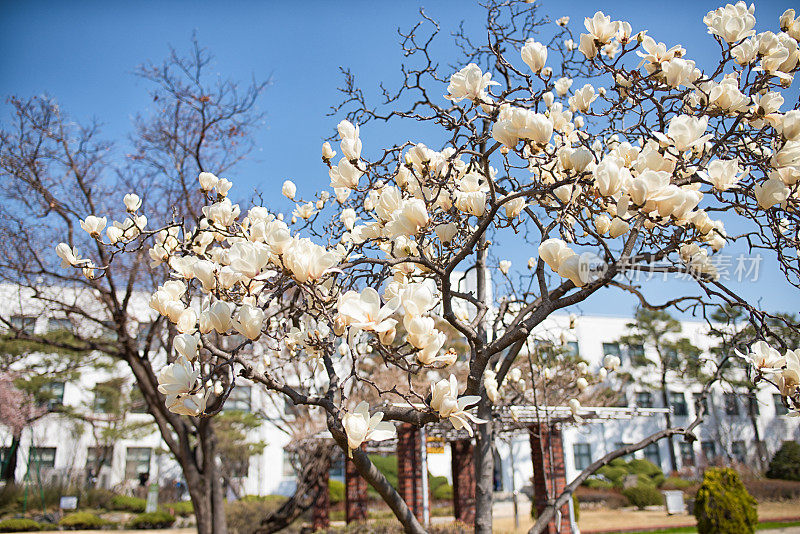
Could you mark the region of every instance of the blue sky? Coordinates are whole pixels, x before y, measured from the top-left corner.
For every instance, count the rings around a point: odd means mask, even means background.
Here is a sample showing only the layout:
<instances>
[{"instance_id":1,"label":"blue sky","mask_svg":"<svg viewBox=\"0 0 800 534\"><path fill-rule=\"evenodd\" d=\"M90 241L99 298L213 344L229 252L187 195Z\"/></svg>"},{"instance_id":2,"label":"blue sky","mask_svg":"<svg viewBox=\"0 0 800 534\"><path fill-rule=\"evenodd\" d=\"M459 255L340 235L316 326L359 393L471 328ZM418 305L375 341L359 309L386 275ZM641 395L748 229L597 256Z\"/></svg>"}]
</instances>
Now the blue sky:
<instances>
[{"instance_id":1,"label":"blue sky","mask_svg":"<svg viewBox=\"0 0 800 534\"><path fill-rule=\"evenodd\" d=\"M284 179L291 178L303 192L327 186L327 173L319 159L320 144L341 117L326 117L331 105L338 102L339 66L351 67L367 96L377 98L377 82L384 81L390 86L398 81L398 65L402 59L396 28L409 28L418 18L419 6L444 25L437 51L441 65L451 63L455 52L446 34L463 19L479 40L484 14L471 1L422 1L287 2L89 1L80 2L0 1L0 95L28 96L46 93L58 99L63 109L80 122L95 118L104 124L107 139L121 140L117 152L124 154L124 139L135 113L148 110L147 86L131 73L136 66L146 60L161 61L171 45L186 50L193 31L216 56L215 70L222 76L246 81L252 77L273 79L259 106L268 115L257 137L258 150L233 178L243 197L253 190L276 191ZM653 37L670 45L681 43L700 65L712 61L718 49L701 21L704 14L725 2L691 1L655 2L543 1L541 10L552 18L570 15L573 31L580 34L583 18L600 8L614 18L628 20L636 31L645 27ZM797 310L795 294L770 277L761 276L759 284L736 284L743 294L771 309ZM757 30L776 30L778 18L791 1L758 1L756 10ZM632 300L618 299L609 307L609 299L600 297L582 306L582 311L624 315L632 308ZM412 128L398 128L391 131L394 143L409 140L425 142ZM534 251L508 252L519 267ZM659 284L654 293L668 295L676 291L675 283ZM372 126L361 130L367 153L370 148ZM0 121L8 116L8 107L1 108Z\"/></svg>"}]
</instances>

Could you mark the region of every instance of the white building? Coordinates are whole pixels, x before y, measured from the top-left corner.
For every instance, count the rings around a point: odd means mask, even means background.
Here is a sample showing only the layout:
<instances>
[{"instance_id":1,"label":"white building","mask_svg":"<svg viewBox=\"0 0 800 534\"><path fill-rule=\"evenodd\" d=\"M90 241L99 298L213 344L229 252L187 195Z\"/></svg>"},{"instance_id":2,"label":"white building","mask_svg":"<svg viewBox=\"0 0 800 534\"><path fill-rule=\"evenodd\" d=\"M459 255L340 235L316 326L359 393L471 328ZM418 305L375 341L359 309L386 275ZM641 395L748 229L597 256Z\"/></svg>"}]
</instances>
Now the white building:
<instances>
[{"instance_id":1,"label":"white building","mask_svg":"<svg viewBox=\"0 0 800 534\"><path fill-rule=\"evenodd\" d=\"M17 480L85 479L98 449L91 431L54 412L40 419L22 435L16 473ZM259 413L264 423L250 438L267 443L262 453L249 458L249 465L239 481L241 494L290 494L294 489L294 475L284 447L290 439L278 426L278 418L292 413L280 400L275 402L261 387L237 385L225 408ZM689 471L714 457L734 458L744 463L752 460L755 453L754 431L742 396L716 385L708 402L709 414L698 430L699 441L690 443L675 439L679 470ZM654 416L579 425L564 426L563 438L567 479L571 480L588 464L624 444L634 443L665 426L664 417ZM170 457L155 427L154 432L142 438L120 440L115 443L108 462L97 474L103 487L132 487L139 484L140 473L148 473L151 481L180 483L180 470ZM630 318L589 316L579 317L573 330L569 328L569 316L552 316L539 330L543 332L564 332L571 347L595 370L599 369L605 354L619 354L625 368L628 348L619 346L618 341L626 332ZM787 417L776 391L765 386L758 394L757 423L769 457L779 448L784 440L800 440L800 420ZM518 435L509 442L497 441L496 491L518 490L530 484L532 469L528 436ZM115 370L82 374L79 382L49 385L56 398L54 402L94 412L97 418L103 418L103 399L97 396L95 385L114 377L130 376L121 362ZM694 395L702 389L695 383L672 380L669 386L674 425L687 423L694 414ZM62 317L49 317L43 312L11 309L12 324L40 333L69 326ZM632 386L625 393L627 406L662 407L659 394ZM705 323L684 321L681 337L688 337L694 345L706 351L713 341L705 335ZM653 461L666 472L670 471L666 439L635 455ZM429 467L432 474L450 477L450 457L446 446L444 453L429 455ZM11 438L9 430L0 426L0 440L4 461ZM145 421L151 416L145 413L129 413L128 418ZM135 397L133 379L125 381L129 396ZM341 465L334 467L333 476L341 476ZM652 347L632 348L650 354Z\"/></svg>"}]
</instances>

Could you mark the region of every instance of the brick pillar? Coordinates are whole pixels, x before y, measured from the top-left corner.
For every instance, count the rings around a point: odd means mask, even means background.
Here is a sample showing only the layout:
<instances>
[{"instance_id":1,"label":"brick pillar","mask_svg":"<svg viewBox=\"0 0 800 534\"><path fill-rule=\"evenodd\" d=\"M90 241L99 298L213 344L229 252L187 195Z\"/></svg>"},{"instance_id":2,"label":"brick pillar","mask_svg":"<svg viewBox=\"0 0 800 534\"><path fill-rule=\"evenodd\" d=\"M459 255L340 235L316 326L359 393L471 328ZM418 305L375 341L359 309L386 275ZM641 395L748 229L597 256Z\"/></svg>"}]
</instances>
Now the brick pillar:
<instances>
[{"instance_id":1,"label":"brick pillar","mask_svg":"<svg viewBox=\"0 0 800 534\"><path fill-rule=\"evenodd\" d=\"M454 515L456 520L469 524L473 524L475 517L475 479L474 456L474 447L470 438L451 442L451 462L453 486L453 495Z\"/></svg>"},{"instance_id":2,"label":"brick pillar","mask_svg":"<svg viewBox=\"0 0 800 534\"><path fill-rule=\"evenodd\" d=\"M418 429L411 424L403 423L398 428L397 458L398 462L398 492L419 521L423 521L421 456L420 445L420 434Z\"/></svg>"},{"instance_id":3,"label":"brick pillar","mask_svg":"<svg viewBox=\"0 0 800 534\"><path fill-rule=\"evenodd\" d=\"M346 458L345 463L345 497L346 521L348 524L354 521L363 521L367 519L367 481L361 477L354 463L350 458Z\"/></svg>"},{"instance_id":4,"label":"brick pillar","mask_svg":"<svg viewBox=\"0 0 800 534\"><path fill-rule=\"evenodd\" d=\"M313 489L317 493L312 508L312 527L315 532L320 530L327 529L330 525L329 511L330 507L329 482L329 465L318 478Z\"/></svg>"},{"instance_id":5,"label":"brick pillar","mask_svg":"<svg viewBox=\"0 0 800 534\"><path fill-rule=\"evenodd\" d=\"M530 434L531 456L533 464L533 475L534 505L538 516L544 509L550 500L558 497L566 486L566 478L563 446L560 425L556 424L547 425L543 424L535 424L530 427ZM569 514L569 505L565 504L561 509L560 520L557 516L549 522L544 532L548 534L571 534L571 526Z\"/></svg>"}]
</instances>

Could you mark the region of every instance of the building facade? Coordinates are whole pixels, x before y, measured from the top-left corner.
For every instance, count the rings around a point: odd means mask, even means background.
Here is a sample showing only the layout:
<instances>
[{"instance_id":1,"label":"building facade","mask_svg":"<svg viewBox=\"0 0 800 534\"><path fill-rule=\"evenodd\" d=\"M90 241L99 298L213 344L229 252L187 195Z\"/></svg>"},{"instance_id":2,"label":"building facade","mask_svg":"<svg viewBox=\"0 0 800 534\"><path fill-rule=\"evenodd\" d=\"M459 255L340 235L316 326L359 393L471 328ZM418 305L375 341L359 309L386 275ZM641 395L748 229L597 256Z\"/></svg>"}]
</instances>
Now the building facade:
<instances>
[{"instance_id":1,"label":"building facade","mask_svg":"<svg viewBox=\"0 0 800 534\"><path fill-rule=\"evenodd\" d=\"M157 431L116 440L108 451L100 448L90 426L58 413L50 413L23 431L17 458L16 480L67 481L77 482L96 477L100 487L130 489L156 479L162 484L181 484L180 469L171 458ZM785 440L800 440L800 420L788 417L776 392L765 386L752 398L729 386L718 385L707 399L708 414L697 430L698 441L673 440L679 471L691 473L716 460L754 465L757 455L754 422L757 426L769 459ZM263 421L247 438L266 444L263 451L244 461L236 477L238 494L291 494L295 488L293 467L284 449L290 439L280 423L293 416L291 408L262 389L245 383L237 385L225 409L253 412ZM562 430L567 481L572 479L587 465L624 444L632 444L665 427L663 416L634 416L629 419L565 423ZM571 329L569 316L553 316L539 328L549 333L558 332L573 352L588 363L592 373L600 369L605 354L619 355L624 370L635 350L652 357L653 347L620 346L619 339L628 332L629 317L579 316ZM48 384L54 403L84 411L92 419L103 422L105 404L97 386L115 376L132 400L136 395L136 386L121 363L116 368L82 373L78 381ZM669 406L663 406L659 393L631 384L622 391L625 406L672 409L673 424L684 425L693 418L701 385L674 375L669 381ZM501 436L496 445L495 490L509 492L529 487L532 475L531 453L528 435ZM19 312L11 316L12 325L39 333L69 327L63 319ZM427 459L430 473L451 478L449 446L433 446ZM689 338L693 344L706 352L714 342L707 336L705 323L686 321L679 336ZM667 440L663 440L634 455L659 465L664 472L671 471ZM2 461L6 461L11 437L10 430L0 427ZM132 421L147 422L151 416L134 406L125 417ZM344 465L335 462L332 477L341 477ZM100 453L107 459L94 473Z\"/></svg>"}]
</instances>

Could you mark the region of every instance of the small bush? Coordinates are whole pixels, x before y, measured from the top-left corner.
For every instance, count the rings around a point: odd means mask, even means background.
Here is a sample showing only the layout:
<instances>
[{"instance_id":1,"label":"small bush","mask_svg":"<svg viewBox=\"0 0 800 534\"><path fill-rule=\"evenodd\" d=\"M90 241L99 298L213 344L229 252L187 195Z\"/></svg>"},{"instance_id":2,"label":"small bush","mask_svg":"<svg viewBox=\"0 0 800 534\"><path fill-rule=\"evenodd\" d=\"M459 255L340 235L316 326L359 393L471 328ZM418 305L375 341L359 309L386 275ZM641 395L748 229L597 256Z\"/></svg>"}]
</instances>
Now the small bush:
<instances>
[{"instance_id":1,"label":"small bush","mask_svg":"<svg viewBox=\"0 0 800 534\"><path fill-rule=\"evenodd\" d=\"M766 473L766 477L772 479L778 479L794 481L800 481L800 443L792 441L786 441L775 454L770 462Z\"/></svg>"},{"instance_id":2,"label":"small bush","mask_svg":"<svg viewBox=\"0 0 800 534\"><path fill-rule=\"evenodd\" d=\"M648 506L661 505L665 502L662 493L653 485L648 484L644 485L638 485L622 490L623 495L627 498L631 505L635 506L639 509L643 509Z\"/></svg>"},{"instance_id":3,"label":"small bush","mask_svg":"<svg viewBox=\"0 0 800 534\"><path fill-rule=\"evenodd\" d=\"M174 516L163 510L158 510L154 512L143 513L136 516L130 520L127 527L134 529L159 529L171 527L177 519Z\"/></svg>"},{"instance_id":4,"label":"small bush","mask_svg":"<svg viewBox=\"0 0 800 534\"><path fill-rule=\"evenodd\" d=\"M757 523L757 507L756 502L743 485L736 471L729 468L710 468L705 472L702 484L697 491L694 508L694 514L697 520L697 529L699 534L753 534Z\"/></svg>"},{"instance_id":5,"label":"small bush","mask_svg":"<svg viewBox=\"0 0 800 534\"><path fill-rule=\"evenodd\" d=\"M67 515L59 521L59 526L67 530L89 530L98 529L109 524L109 522L89 512L85 512L75 512Z\"/></svg>"},{"instance_id":6,"label":"small bush","mask_svg":"<svg viewBox=\"0 0 800 534\"><path fill-rule=\"evenodd\" d=\"M634 459L627 463L628 471L632 474L637 474L645 475L651 478L663 474L660 468L651 462L645 459Z\"/></svg>"},{"instance_id":7,"label":"small bush","mask_svg":"<svg viewBox=\"0 0 800 534\"><path fill-rule=\"evenodd\" d=\"M177 516L188 516L194 514L193 503L190 501L179 501L175 502L165 503L161 505L164 509Z\"/></svg>"},{"instance_id":8,"label":"small bush","mask_svg":"<svg viewBox=\"0 0 800 534\"><path fill-rule=\"evenodd\" d=\"M758 502L777 501L796 500L800 499L800 482L784 480L766 479L745 479L743 482L747 490Z\"/></svg>"},{"instance_id":9,"label":"small bush","mask_svg":"<svg viewBox=\"0 0 800 534\"><path fill-rule=\"evenodd\" d=\"M453 487L449 483L445 482L445 483L438 486L436 488L432 493L434 499L441 500L451 500L453 497Z\"/></svg>"},{"instance_id":10,"label":"small bush","mask_svg":"<svg viewBox=\"0 0 800 534\"><path fill-rule=\"evenodd\" d=\"M329 479L328 486L329 486L330 504L334 505L345 501L345 486L343 482L338 480L333 479Z\"/></svg>"},{"instance_id":11,"label":"small bush","mask_svg":"<svg viewBox=\"0 0 800 534\"><path fill-rule=\"evenodd\" d=\"M42 528L39 523L31 519L23 518L18 519L7 519L0 521L0 532L23 532L38 531Z\"/></svg>"},{"instance_id":12,"label":"small bush","mask_svg":"<svg viewBox=\"0 0 800 534\"><path fill-rule=\"evenodd\" d=\"M111 510L122 511L127 511L137 513L144 513L146 506L146 499L123 495L114 495L111 500Z\"/></svg>"},{"instance_id":13,"label":"small bush","mask_svg":"<svg viewBox=\"0 0 800 534\"><path fill-rule=\"evenodd\" d=\"M614 489L614 484L610 481L598 478L589 478L583 484L586 488L604 490Z\"/></svg>"}]
</instances>

